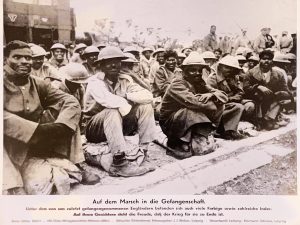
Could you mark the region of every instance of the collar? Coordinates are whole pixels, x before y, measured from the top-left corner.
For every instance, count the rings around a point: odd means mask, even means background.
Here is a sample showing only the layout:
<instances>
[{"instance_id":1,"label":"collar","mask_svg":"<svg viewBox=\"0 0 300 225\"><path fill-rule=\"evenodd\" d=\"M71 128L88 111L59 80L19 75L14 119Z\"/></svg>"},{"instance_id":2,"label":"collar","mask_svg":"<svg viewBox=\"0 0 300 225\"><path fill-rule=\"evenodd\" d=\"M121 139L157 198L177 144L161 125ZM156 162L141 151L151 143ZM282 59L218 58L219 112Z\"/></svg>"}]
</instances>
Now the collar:
<instances>
[{"instance_id":1,"label":"collar","mask_svg":"<svg viewBox=\"0 0 300 225\"><path fill-rule=\"evenodd\" d=\"M5 72L5 75L9 81L13 82L15 85L19 86L26 85L24 84L28 83L28 78L30 74L31 73L29 73L25 75L21 75L19 74L8 65L6 63L3 68Z\"/></svg>"}]
</instances>

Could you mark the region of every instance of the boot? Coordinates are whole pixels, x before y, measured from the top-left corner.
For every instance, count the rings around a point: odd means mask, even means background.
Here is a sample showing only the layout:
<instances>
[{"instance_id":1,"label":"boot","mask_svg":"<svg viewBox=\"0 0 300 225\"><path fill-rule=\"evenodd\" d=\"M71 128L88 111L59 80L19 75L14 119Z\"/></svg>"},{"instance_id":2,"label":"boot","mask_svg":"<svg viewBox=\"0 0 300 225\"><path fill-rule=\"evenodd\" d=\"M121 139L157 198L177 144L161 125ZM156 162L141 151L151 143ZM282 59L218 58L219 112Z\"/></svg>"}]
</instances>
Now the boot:
<instances>
[{"instance_id":1,"label":"boot","mask_svg":"<svg viewBox=\"0 0 300 225\"><path fill-rule=\"evenodd\" d=\"M190 149L189 144L180 140L176 141L176 142L168 140L167 144L168 150L167 148L166 154L171 156L177 159L183 159L188 158L192 156L192 153Z\"/></svg>"},{"instance_id":2,"label":"boot","mask_svg":"<svg viewBox=\"0 0 300 225\"><path fill-rule=\"evenodd\" d=\"M76 164L75 165L80 169L82 177L81 184L86 185L92 185L96 184L100 182L100 177L97 175L91 172L86 170L83 166L78 163Z\"/></svg>"},{"instance_id":3,"label":"boot","mask_svg":"<svg viewBox=\"0 0 300 225\"><path fill-rule=\"evenodd\" d=\"M115 177L120 177L118 176L124 177L128 177L139 176L151 171L148 168L131 163L125 158L125 153L123 152L117 152L113 157L113 162L109 170L109 175Z\"/></svg>"}]
</instances>

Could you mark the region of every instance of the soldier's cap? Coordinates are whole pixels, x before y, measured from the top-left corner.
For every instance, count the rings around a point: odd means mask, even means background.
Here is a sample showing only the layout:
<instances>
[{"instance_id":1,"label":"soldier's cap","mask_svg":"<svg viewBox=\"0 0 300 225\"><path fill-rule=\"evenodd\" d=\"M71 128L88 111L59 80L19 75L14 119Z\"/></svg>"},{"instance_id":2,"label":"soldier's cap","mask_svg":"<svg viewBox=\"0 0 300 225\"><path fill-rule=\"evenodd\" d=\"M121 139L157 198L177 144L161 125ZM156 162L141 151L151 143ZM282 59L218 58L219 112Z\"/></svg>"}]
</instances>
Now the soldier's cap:
<instances>
[{"instance_id":1,"label":"soldier's cap","mask_svg":"<svg viewBox=\"0 0 300 225\"><path fill-rule=\"evenodd\" d=\"M291 63L290 62L287 57L286 54L284 54L280 52L275 52L273 60L273 62L287 63Z\"/></svg>"},{"instance_id":2,"label":"soldier's cap","mask_svg":"<svg viewBox=\"0 0 300 225\"><path fill-rule=\"evenodd\" d=\"M222 58L221 59L219 62L220 65L224 65L237 69L242 70L242 69L239 65L238 59L236 57L229 55L226 56Z\"/></svg>"},{"instance_id":3,"label":"soldier's cap","mask_svg":"<svg viewBox=\"0 0 300 225\"><path fill-rule=\"evenodd\" d=\"M208 66L207 62L206 64L203 58L198 52L194 51L192 51L189 55L189 56L185 58L182 64L182 66L197 65L199 65Z\"/></svg>"},{"instance_id":4,"label":"soldier's cap","mask_svg":"<svg viewBox=\"0 0 300 225\"><path fill-rule=\"evenodd\" d=\"M47 53L44 48L43 48L40 46L36 45L32 45L30 48L32 52L32 57L36 57L43 56L47 55Z\"/></svg>"},{"instance_id":5,"label":"soldier's cap","mask_svg":"<svg viewBox=\"0 0 300 225\"><path fill-rule=\"evenodd\" d=\"M154 58L155 56L155 55L159 53L167 51L163 48L158 48L154 51L153 56Z\"/></svg>"},{"instance_id":6,"label":"soldier's cap","mask_svg":"<svg viewBox=\"0 0 300 225\"><path fill-rule=\"evenodd\" d=\"M135 57L133 54L129 53L124 53L124 54L127 58L128 59L123 59L122 62L133 63L138 63L139 62Z\"/></svg>"},{"instance_id":7,"label":"soldier's cap","mask_svg":"<svg viewBox=\"0 0 300 225\"><path fill-rule=\"evenodd\" d=\"M217 59L214 53L210 51L206 51L202 53L201 56L205 59Z\"/></svg>"},{"instance_id":8,"label":"soldier's cap","mask_svg":"<svg viewBox=\"0 0 300 225\"><path fill-rule=\"evenodd\" d=\"M87 45L83 43L80 43L76 45L74 49L75 54L76 53L81 49L85 49L87 46Z\"/></svg>"},{"instance_id":9,"label":"soldier's cap","mask_svg":"<svg viewBox=\"0 0 300 225\"><path fill-rule=\"evenodd\" d=\"M153 50L153 49L149 47L145 47L141 52L143 53L147 51L150 51L152 54Z\"/></svg>"},{"instance_id":10,"label":"soldier's cap","mask_svg":"<svg viewBox=\"0 0 300 225\"><path fill-rule=\"evenodd\" d=\"M103 61L103 60L117 58L121 60L123 60L127 58L121 50L120 48L113 46L108 46L104 48L99 52L98 58L95 62L95 63Z\"/></svg>"},{"instance_id":11,"label":"soldier's cap","mask_svg":"<svg viewBox=\"0 0 300 225\"><path fill-rule=\"evenodd\" d=\"M135 53L139 53L139 50L134 46L128 46L124 48L123 52L126 53L126 52L133 53L134 52Z\"/></svg>"},{"instance_id":12,"label":"soldier's cap","mask_svg":"<svg viewBox=\"0 0 300 225\"><path fill-rule=\"evenodd\" d=\"M83 53L83 55L89 54L92 53L99 53L100 52L98 48L95 46L90 46L86 47Z\"/></svg>"},{"instance_id":13,"label":"soldier's cap","mask_svg":"<svg viewBox=\"0 0 300 225\"><path fill-rule=\"evenodd\" d=\"M50 49L51 50L57 49L61 49L67 51L66 47L62 44L60 43L56 43L52 45Z\"/></svg>"},{"instance_id":14,"label":"soldier's cap","mask_svg":"<svg viewBox=\"0 0 300 225\"><path fill-rule=\"evenodd\" d=\"M72 62L61 68L60 67L59 72L61 72L64 78L65 79L71 82L80 84L87 83L88 81L89 76L88 72L85 67L82 64L78 63L74 63Z\"/></svg>"}]
</instances>

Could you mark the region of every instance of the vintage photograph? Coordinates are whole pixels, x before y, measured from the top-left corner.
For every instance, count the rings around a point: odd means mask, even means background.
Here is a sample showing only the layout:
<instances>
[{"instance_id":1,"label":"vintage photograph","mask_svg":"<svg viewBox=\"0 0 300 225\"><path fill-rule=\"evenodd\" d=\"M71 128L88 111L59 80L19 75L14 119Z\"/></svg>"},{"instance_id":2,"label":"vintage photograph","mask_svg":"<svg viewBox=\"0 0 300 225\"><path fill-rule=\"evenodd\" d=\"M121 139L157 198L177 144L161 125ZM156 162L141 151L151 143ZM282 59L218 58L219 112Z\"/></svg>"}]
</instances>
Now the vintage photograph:
<instances>
[{"instance_id":1,"label":"vintage photograph","mask_svg":"<svg viewBox=\"0 0 300 225\"><path fill-rule=\"evenodd\" d=\"M2 195L211 195L297 195L296 109L297 95L297 0L210 0L84 0L3 0L3 140Z\"/></svg>"}]
</instances>

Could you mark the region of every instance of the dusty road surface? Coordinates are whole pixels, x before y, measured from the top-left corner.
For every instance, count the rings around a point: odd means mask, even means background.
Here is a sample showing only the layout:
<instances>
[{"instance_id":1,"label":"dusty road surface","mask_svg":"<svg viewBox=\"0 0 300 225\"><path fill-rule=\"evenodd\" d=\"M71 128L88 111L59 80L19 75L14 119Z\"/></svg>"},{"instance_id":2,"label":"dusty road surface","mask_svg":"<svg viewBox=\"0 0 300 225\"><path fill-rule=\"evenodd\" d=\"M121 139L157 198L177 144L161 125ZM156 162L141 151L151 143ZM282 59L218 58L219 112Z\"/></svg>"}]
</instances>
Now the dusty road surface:
<instances>
[{"instance_id":1,"label":"dusty road surface","mask_svg":"<svg viewBox=\"0 0 300 225\"><path fill-rule=\"evenodd\" d=\"M142 176L126 178L118 177L111 177L105 172L98 168L86 165L86 169L90 170L98 174L101 178L101 182L93 186L75 185L71 191L71 194L170 194L259 194L287 195L296 194L297 189L296 184L296 116L292 114L290 124L277 130L269 131L261 131L257 137L252 137L237 141L226 141L219 139L217 143L221 146L214 152L204 156L195 156L181 161L167 155L165 149L154 143L151 144L149 151L150 159L156 168L156 170Z\"/></svg>"}]
</instances>

